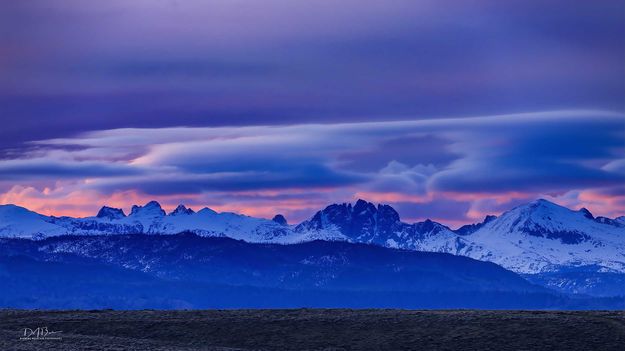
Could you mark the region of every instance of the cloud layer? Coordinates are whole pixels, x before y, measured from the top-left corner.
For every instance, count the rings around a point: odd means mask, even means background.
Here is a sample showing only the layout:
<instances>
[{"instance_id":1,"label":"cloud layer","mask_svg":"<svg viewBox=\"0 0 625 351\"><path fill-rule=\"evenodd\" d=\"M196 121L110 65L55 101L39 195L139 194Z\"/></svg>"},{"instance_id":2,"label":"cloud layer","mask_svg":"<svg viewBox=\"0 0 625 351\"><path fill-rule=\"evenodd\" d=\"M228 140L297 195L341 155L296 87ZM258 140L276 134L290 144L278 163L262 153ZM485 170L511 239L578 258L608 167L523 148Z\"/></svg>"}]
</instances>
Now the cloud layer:
<instances>
[{"instance_id":1,"label":"cloud layer","mask_svg":"<svg viewBox=\"0 0 625 351\"><path fill-rule=\"evenodd\" d=\"M5 189L0 202L17 202L28 207L43 208L56 201L83 204L72 210L84 214L92 213L102 203L80 200L85 195L112 201L117 205L130 206L119 199L126 197L139 201L156 198L173 208L179 201L269 217L281 211L293 220L301 220L329 202L350 201L358 197L397 205L409 220L431 217L453 225L478 219L484 215L539 196L545 196L572 207L587 206L609 216L625 213L622 164L625 157L625 116L619 113L579 110L430 120L240 127L200 127L105 130L80 134L76 137L43 140L31 143L32 149L19 157L0 161L0 187ZM47 210L62 212L53 205Z\"/></svg>"},{"instance_id":2,"label":"cloud layer","mask_svg":"<svg viewBox=\"0 0 625 351\"><path fill-rule=\"evenodd\" d=\"M289 1L285 0L127 1L38 0L34 1L3 1L0 7L0 115L3 128L0 149L17 147L24 141L74 135L79 132L127 127L150 127L294 124L394 120L421 117L484 115L515 112L589 108L622 111L625 85L625 34L623 27L625 4L622 0L583 1L485 0L470 1L432 0L357 0Z\"/></svg>"}]
</instances>

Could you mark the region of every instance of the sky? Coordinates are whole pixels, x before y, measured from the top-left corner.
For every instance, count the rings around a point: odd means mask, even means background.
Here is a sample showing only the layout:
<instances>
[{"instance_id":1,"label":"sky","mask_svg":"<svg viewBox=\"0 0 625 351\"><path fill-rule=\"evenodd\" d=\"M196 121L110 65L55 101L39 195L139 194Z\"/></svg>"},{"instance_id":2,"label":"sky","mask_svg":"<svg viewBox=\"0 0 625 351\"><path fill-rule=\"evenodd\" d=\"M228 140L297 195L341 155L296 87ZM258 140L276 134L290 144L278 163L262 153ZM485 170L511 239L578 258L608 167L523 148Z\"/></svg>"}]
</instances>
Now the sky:
<instances>
[{"instance_id":1,"label":"sky","mask_svg":"<svg viewBox=\"0 0 625 351\"><path fill-rule=\"evenodd\" d=\"M330 203L364 200L392 204L407 222L431 218L453 227L480 220L487 214L497 214L516 205L542 197L575 209L587 206L594 214L614 217L625 213L625 1L487 1L421 1L319 0L105 1L34 0L0 2L0 204L15 203L46 214L90 216L102 205L128 208L155 198L168 210L180 203L270 218L280 212L291 222L302 221Z\"/></svg>"}]
</instances>

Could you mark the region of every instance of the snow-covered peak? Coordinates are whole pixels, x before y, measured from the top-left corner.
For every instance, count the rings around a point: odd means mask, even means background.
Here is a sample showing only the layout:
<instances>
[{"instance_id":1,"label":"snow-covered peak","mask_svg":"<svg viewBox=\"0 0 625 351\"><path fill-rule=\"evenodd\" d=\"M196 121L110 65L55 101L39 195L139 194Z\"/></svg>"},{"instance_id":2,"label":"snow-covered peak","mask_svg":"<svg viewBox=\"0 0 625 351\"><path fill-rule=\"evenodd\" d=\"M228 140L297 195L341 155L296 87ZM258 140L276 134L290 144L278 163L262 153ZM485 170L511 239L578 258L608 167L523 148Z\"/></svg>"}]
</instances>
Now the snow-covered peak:
<instances>
[{"instance_id":1,"label":"snow-covered peak","mask_svg":"<svg viewBox=\"0 0 625 351\"><path fill-rule=\"evenodd\" d=\"M520 209L529 209L533 211L564 211L575 212L563 206L557 204L546 199L540 198L523 205L517 206L511 210Z\"/></svg>"},{"instance_id":2,"label":"snow-covered peak","mask_svg":"<svg viewBox=\"0 0 625 351\"><path fill-rule=\"evenodd\" d=\"M25 219L31 217L40 217L41 215L33 211L31 211L23 207L12 204L7 204L5 205L0 205L0 220L4 221L9 220Z\"/></svg>"},{"instance_id":3,"label":"snow-covered peak","mask_svg":"<svg viewBox=\"0 0 625 351\"><path fill-rule=\"evenodd\" d=\"M625 272L625 240L623 240L623 228L611 223L605 223L591 216L589 211L575 211L542 199L511 209L472 233L464 237L482 250L473 249L466 254L473 258L492 261L517 272L532 273L557 269L562 266L596 265Z\"/></svg>"},{"instance_id":4,"label":"snow-covered peak","mask_svg":"<svg viewBox=\"0 0 625 351\"><path fill-rule=\"evenodd\" d=\"M539 199L530 203L516 207L509 211L504 213L500 217L484 226L482 230L513 233L513 232L524 233L528 235L541 236L553 239L559 239L566 243L573 244L589 238L582 233L591 232L599 232L604 224L596 222L589 211L584 209L579 211L574 211L543 199Z\"/></svg>"},{"instance_id":5,"label":"snow-covered peak","mask_svg":"<svg viewBox=\"0 0 625 351\"><path fill-rule=\"evenodd\" d=\"M196 213L199 214L205 214L203 215L210 214L217 214L217 212L207 207L205 207L203 208Z\"/></svg>"},{"instance_id":6,"label":"snow-covered peak","mask_svg":"<svg viewBox=\"0 0 625 351\"><path fill-rule=\"evenodd\" d=\"M143 206L134 205L132 206L130 216L137 217L160 217L165 216L166 212L162 209L160 204L156 201L151 201Z\"/></svg>"},{"instance_id":7,"label":"snow-covered peak","mask_svg":"<svg viewBox=\"0 0 625 351\"><path fill-rule=\"evenodd\" d=\"M99 211L96 216L98 218L108 219L111 220L118 219L126 217L126 216L122 209L109 207L107 206L103 206Z\"/></svg>"},{"instance_id":8,"label":"snow-covered peak","mask_svg":"<svg viewBox=\"0 0 625 351\"><path fill-rule=\"evenodd\" d=\"M63 233L62 229L55 225L47 222L48 217L29 210L23 207L18 206L11 204L6 205L0 205L0 237L35 237L53 235L58 235Z\"/></svg>"},{"instance_id":9,"label":"snow-covered peak","mask_svg":"<svg viewBox=\"0 0 625 351\"><path fill-rule=\"evenodd\" d=\"M169 214L170 216L185 215L190 215L195 213L196 212L189 208L188 208L182 204L181 204L177 206L175 210L174 210Z\"/></svg>"}]
</instances>

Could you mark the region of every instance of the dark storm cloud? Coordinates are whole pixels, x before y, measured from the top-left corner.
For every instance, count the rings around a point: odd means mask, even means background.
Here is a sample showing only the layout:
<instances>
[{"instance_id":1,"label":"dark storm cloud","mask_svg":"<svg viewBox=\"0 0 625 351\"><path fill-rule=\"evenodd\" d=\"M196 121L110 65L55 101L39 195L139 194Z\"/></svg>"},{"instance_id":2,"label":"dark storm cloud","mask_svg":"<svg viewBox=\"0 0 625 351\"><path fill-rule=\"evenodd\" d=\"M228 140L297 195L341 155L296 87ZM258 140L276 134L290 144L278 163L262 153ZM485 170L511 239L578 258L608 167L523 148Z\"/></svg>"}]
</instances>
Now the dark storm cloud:
<instances>
[{"instance_id":1,"label":"dark storm cloud","mask_svg":"<svg viewBox=\"0 0 625 351\"><path fill-rule=\"evenodd\" d=\"M11 180L15 181L34 180L46 180L99 177L113 177L142 174L145 170L124 164L117 164L98 162L87 162L65 161L38 158L40 159L12 160L7 160L0 162L0 178L4 181Z\"/></svg>"},{"instance_id":2,"label":"dark storm cloud","mask_svg":"<svg viewBox=\"0 0 625 351\"><path fill-rule=\"evenodd\" d=\"M99 182L89 187L108 193L118 191L133 190L152 195L189 194L197 194L212 191L238 191L282 189L296 188L301 189L330 187L328 188L336 188L353 185L364 182L367 178L362 175L339 173L323 167L317 166L304 169L290 169L283 172L252 171L225 173L207 173L196 175L183 174L179 173L167 176L160 175L134 178L115 178Z\"/></svg>"},{"instance_id":3,"label":"dark storm cloud","mask_svg":"<svg viewBox=\"0 0 625 351\"><path fill-rule=\"evenodd\" d=\"M622 1L581 2L557 1L481 1L462 3L447 1L396 1L387 3L370 1L291 2L275 0L264 2L181 2L111 1L102 3L71 1L3 2L0 20L1 43L0 118L6 126L0 148L18 146L25 141L71 135L83 131L124 127L148 127L289 124L295 123L408 119L439 116L474 115L568 108L623 109L622 97L625 93L625 35L622 30L625 6Z\"/></svg>"},{"instance_id":4,"label":"dark storm cloud","mask_svg":"<svg viewBox=\"0 0 625 351\"><path fill-rule=\"evenodd\" d=\"M601 119L589 114L587 118L513 119L483 123L479 128L466 128L463 140L459 140L454 149L465 155L431 178L430 187L443 191L470 192L539 191L563 192L578 187L608 186L622 184L624 176L618 172L618 159L623 158L625 142L625 120L618 118Z\"/></svg>"}]
</instances>

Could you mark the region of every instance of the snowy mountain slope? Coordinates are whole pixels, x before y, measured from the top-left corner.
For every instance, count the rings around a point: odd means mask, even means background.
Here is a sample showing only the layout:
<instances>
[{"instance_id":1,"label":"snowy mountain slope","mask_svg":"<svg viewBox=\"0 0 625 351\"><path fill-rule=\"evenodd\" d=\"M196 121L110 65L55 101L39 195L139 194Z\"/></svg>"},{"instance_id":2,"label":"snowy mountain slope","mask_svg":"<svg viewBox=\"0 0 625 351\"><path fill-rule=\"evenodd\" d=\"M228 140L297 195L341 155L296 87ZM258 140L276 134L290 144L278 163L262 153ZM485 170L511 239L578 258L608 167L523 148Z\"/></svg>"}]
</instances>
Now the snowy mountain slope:
<instances>
[{"instance_id":1,"label":"snowy mountain slope","mask_svg":"<svg viewBox=\"0 0 625 351\"><path fill-rule=\"evenodd\" d=\"M526 273L534 273L556 271L562 266L574 266L597 265L613 271L625 272L625 228L595 220L587 210L574 211L542 199L514 208L488 223L465 238L478 245L461 253L476 259L492 261L517 272Z\"/></svg>"},{"instance_id":2,"label":"snowy mountain slope","mask_svg":"<svg viewBox=\"0 0 625 351\"><path fill-rule=\"evenodd\" d=\"M104 206L95 217L78 218L45 216L14 205L0 205L0 237L22 237L26 238L55 236L68 234L79 235L122 234L175 234L188 231L204 236L224 236L251 242L293 243L318 239L335 240L345 239L340 235L318 231L310 233L303 231L294 232L292 227L269 220L225 212L218 213L208 208L195 212L181 205L167 216L158 202L152 201L143 206L133 206L130 214L126 217L122 210Z\"/></svg>"},{"instance_id":3,"label":"snowy mountain slope","mask_svg":"<svg viewBox=\"0 0 625 351\"><path fill-rule=\"evenodd\" d=\"M0 237L31 237L48 236L61 235L65 233L65 229L48 221L48 217L29 210L25 208L9 204L0 206Z\"/></svg>"}]
</instances>

